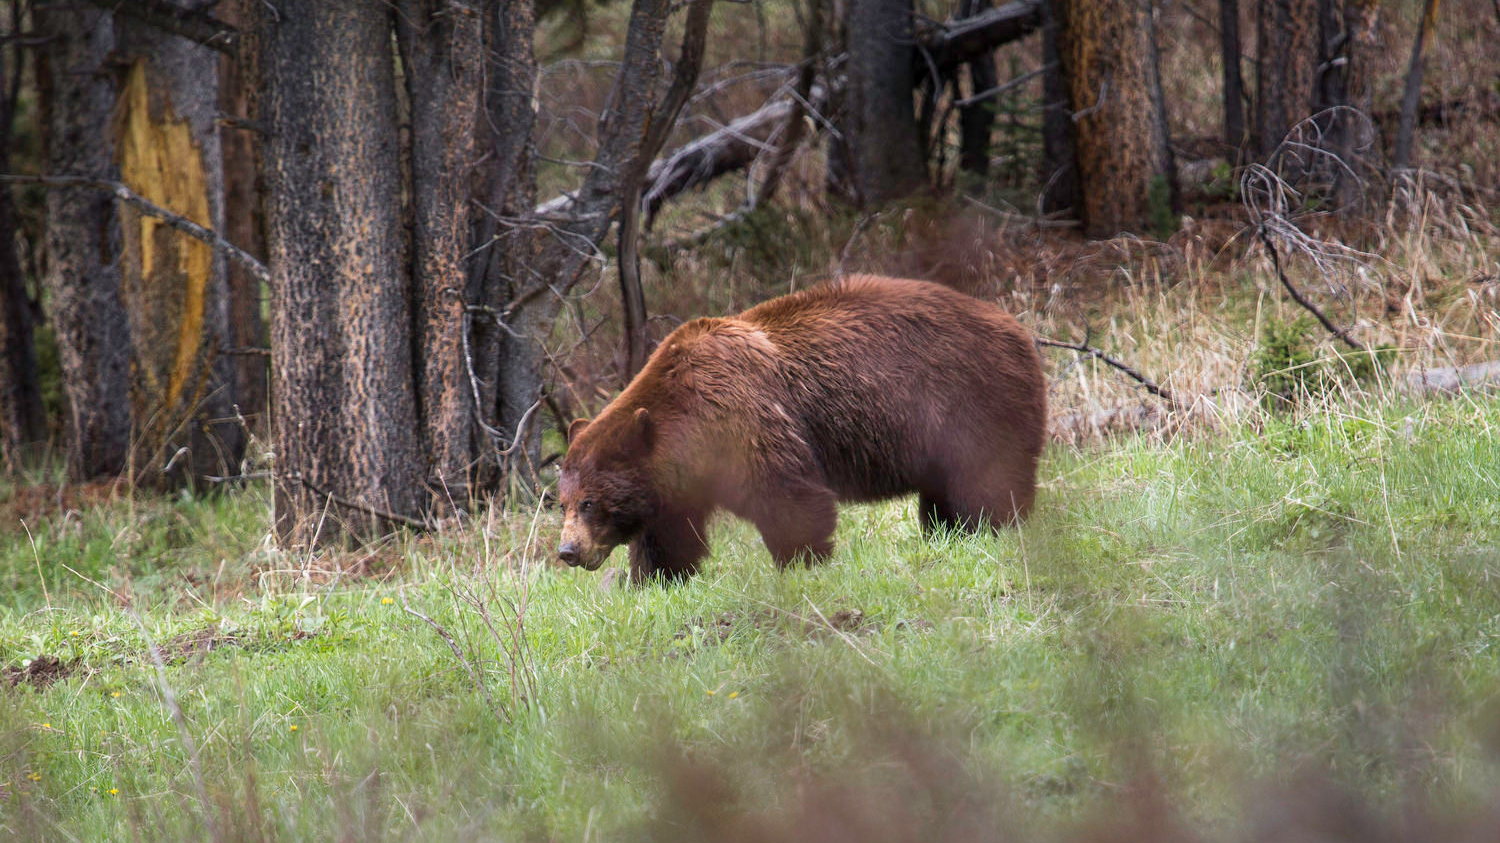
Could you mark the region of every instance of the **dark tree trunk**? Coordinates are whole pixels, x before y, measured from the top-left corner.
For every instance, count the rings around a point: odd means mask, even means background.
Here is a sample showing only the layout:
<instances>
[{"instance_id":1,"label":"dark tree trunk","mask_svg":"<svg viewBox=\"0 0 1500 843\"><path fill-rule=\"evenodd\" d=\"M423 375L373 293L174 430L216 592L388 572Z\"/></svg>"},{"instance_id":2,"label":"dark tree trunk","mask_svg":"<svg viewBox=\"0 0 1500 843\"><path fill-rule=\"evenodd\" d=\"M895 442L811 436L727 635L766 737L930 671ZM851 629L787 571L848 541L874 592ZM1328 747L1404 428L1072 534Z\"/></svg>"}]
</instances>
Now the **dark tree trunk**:
<instances>
[{"instance_id":1,"label":"dark tree trunk","mask_svg":"<svg viewBox=\"0 0 1500 843\"><path fill-rule=\"evenodd\" d=\"M600 120L600 147L571 203L569 217L548 227L537 258L518 280L522 285L501 308L507 315L505 344L501 350L498 394L500 430L507 435L521 434L509 458L512 478L522 484L532 484L540 453L540 425L523 423L542 401L545 343L562 303L561 295L573 286L598 253L597 248L618 216L626 191L626 176L634 166L650 132L669 130L652 128L653 122L664 116L658 112L658 85L662 63L661 47L671 4L665 0L635 0L627 30L624 56L608 99L609 108Z\"/></svg>"},{"instance_id":2,"label":"dark tree trunk","mask_svg":"<svg viewBox=\"0 0 1500 843\"><path fill-rule=\"evenodd\" d=\"M912 101L913 78L912 63L913 43L911 0L848 0L848 74L845 134L850 145L854 193L860 205L878 206L910 194L925 185L927 177L921 137Z\"/></svg>"},{"instance_id":3,"label":"dark tree trunk","mask_svg":"<svg viewBox=\"0 0 1500 843\"><path fill-rule=\"evenodd\" d=\"M1072 113L1059 50L1059 0L1049 0L1043 7L1042 44L1043 66L1043 147L1042 194L1039 201L1039 209L1046 214L1068 212L1081 207L1074 143Z\"/></svg>"},{"instance_id":4,"label":"dark tree trunk","mask_svg":"<svg viewBox=\"0 0 1500 843\"><path fill-rule=\"evenodd\" d=\"M485 309L469 319L470 348L478 388L481 416L503 439L476 427L474 445L480 459L478 481L489 489L514 466L532 464L539 459L539 436L525 436L525 442L503 458L497 454L508 448L524 413L541 394L543 347L512 324L504 309L525 290L537 288L549 281L538 272L539 229L529 222L536 196L533 130L536 118L532 96L537 70L533 49L533 22L531 4L525 0L501 0L485 4L484 30L487 82L480 107L477 158L484 162L475 197L481 209L473 215L474 256L469 275L469 301Z\"/></svg>"},{"instance_id":5,"label":"dark tree trunk","mask_svg":"<svg viewBox=\"0 0 1500 843\"><path fill-rule=\"evenodd\" d=\"M413 383L409 269L400 218L401 188L390 6L380 0L280 0L265 29L261 67L265 80L267 231L272 300L271 317L273 436L277 477L274 500L277 534L289 546L307 546L344 529L363 536L422 511L421 464Z\"/></svg>"},{"instance_id":6,"label":"dark tree trunk","mask_svg":"<svg viewBox=\"0 0 1500 843\"><path fill-rule=\"evenodd\" d=\"M1435 29L1438 0L1426 0L1412 49L1404 84L1397 135L1392 163L1393 169L1400 170L1409 167L1417 108L1420 98L1424 68L1423 52Z\"/></svg>"},{"instance_id":7,"label":"dark tree trunk","mask_svg":"<svg viewBox=\"0 0 1500 843\"><path fill-rule=\"evenodd\" d=\"M34 343L34 304L27 291L14 235L18 222L9 187L0 188L0 308L4 309L0 316L0 469L13 471L19 468L21 447L44 436L44 416ZM21 66L21 50L14 46L8 56L0 44L0 172L10 172L10 147ZM13 19L4 31L10 35L19 30L19 21Z\"/></svg>"},{"instance_id":8,"label":"dark tree trunk","mask_svg":"<svg viewBox=\"0 0 1500 843\"><path fill-rule=\"evenodd\" d=\"M1367 122L1353 111L1369 114L1369 74L1378 4L1372 0L1319 0L1319 52L1316 107L1320 111L1329 110L1322 121L1323 148L1339 159L1319 166L1320 174L1332 183L1336 205L1341 213L1358 215L1367 210L1365 175L1371 170L1361 153L1374 140L1366 130Z\"/></svg>"},{"instance_id":9,"label":"dark tree trunk","mask_svg":"<svg viewBox=\"0 0 1500 843\"><path fill-rule=\"evenodd\" d=\"M1223 140L1225 147L1237 153L1245 148L1244 92L1241 68L1241 45L1239 31L1239 0L1220 0L1219 7L1223 104Z\"/></svg>"},{"instance_id":10,"label":"dark tree trunk","mask_svg":"<svg viewBox=\"0 0 1500 843\"><path fill-rule=\"evenodd\" d=\"M960 150L959 165L962 170L981 178L989 174L990 140L995 118L995 100L988 99L959 108ZM998 83L994 53L986 53L968 63L971 97L995 87ZM963 17L970 17L991 6L990 0L964 0L959 14Z\"/></svg>"},{"instance_id":11,"label":"dark tree trunk","mask_svg":"<svg viewBox=\"0 0 1500 843\"><path fill-rule=\"evenodd\" d=\"M195 476L233 474L243 448L243 434L233 416L231 360L220 353L229 342L226 259L208 245L126 205L119 210L122 230L121 297L128 317L132 347L130 387L134 477L156 485L177 485ZM218 122L218 53L135 20L116 19L116 58L126 64L115 120L120 180L150 201L211 230L222 231L224 186Z\"/></svg>"},{"instance_id":12,"label":"dark tree trunk","mask_svg":"<svg viewBox=\"0 0 1500 843\"><path fill-rule=\"evenodd\" d=\"M1167 140L1150 13L1142 0L1065 0L1059 4L1059 56L1074 124L1075 157L1080 187L1082 223L1090 237L1109 237L1123 231L1141 231L1160 226L1169 218L1174 201L1174 178Z\"/></svg>"},{"instance_id":13,"label":"dark tree trunk","mask_svg":"<svg viewBox=\"0 0 1500 843\"><path fill-rule=\"evenodd\" d=\"M66 411L66 452L69 477L78 480L117 474L126 468L131 430L128 387L131 347L129 331L120 295L121 226L112 196L96 190L79 188L48 191L46 228L48 313L55 331ZM100 132L113 118L119 86L110 60L117 41L112 14L83 7L45 6L34 9L35 26L45 39L38 51L38 84L42 109L44 156L48 173L115 179L119 176L112 159L113 145L101 142Z\"/></svg>"},{"instance_id":14,"label":"dark tree trunk","mask_svg":"<svg viewBox=\"0 0 1500 843\"><path fill-rule=\"evenodd\" d=\"M484 46L480 14L450 0L402 0L397 7L398 30L411 109L412 139L411 157L415 255L414 278L417 395L431 509L438 513L468 502L473 452L474 403L463 345L467 298L463 260L470 248L469 207Z\"/></svg>"},{"instance_id":15,"label":"dark tree trunk","mask_svg":"<svg viewBox=\"0 0 1500 843\"><path fill-rule=\"evenodd\" d=\"M224 236L231 242L264 261L265 257L264 208L257 147L261 135L248 127L259 122L260 75L258 71L261 0L229 0L215 7L215 15L241 32L240 49L220 61L220 109L227 115L247 121L240 125L224 125L221 134L224 180ZM269 382L268 355L256 352L267 347L268 339L262 309L268 291L261 282L236 261L228 264L228 345L236 351L230 359L235 407L255 435L265 435Z\"/></svg>"},{"instance_id":16,"label":"dark tree trunk","mask_svg":"<svg viewBox=\"0 0 1500 843\"><path fill-rule=\"evenodd\" d=\"M1318 0L1260 0L1257 19L1257 75L1255 151L1263 160L1273 152L1295 124L1311 114L1314 94L1314 80L1318 55Z\"/></svg>"}]
</instances>

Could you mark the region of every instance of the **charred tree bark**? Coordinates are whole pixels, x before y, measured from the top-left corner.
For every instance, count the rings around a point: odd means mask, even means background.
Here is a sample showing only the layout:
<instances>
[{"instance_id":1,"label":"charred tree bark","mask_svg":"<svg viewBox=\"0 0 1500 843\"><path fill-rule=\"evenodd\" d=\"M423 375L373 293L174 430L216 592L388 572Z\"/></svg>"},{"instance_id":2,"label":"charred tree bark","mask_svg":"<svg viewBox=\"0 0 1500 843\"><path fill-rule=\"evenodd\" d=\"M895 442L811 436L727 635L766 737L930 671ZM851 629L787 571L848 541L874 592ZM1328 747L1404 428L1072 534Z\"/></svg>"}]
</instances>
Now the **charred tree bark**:
<instances>
[{"instance_id":1,"label":"charred tree bark","mask_svg":"<svg viewBox=\"0 0 1500 843\"><path fill-rule=\"evenodd\" d=\"M19 468L21 446L43 437L45 423L34 342L34 304L27 290L14 236L18 223L9 186L0 189L0 308L4 309L0 317L0 469L13 471ZM20 48L12 48L10 56L0 49L0 172L9 172L11 140L22 65ZM19 29L19 20L12 18L4 32L15 34ZM19 8L12 6L13 15Z\"/></svg>"},{"instance_id":2,"label":"charred tree bark","mask_svg":"<svg viewBox=\"0 0 1500 843\"><path fill-rule=\"evenodd\" d=\"M1089 237L1110 237L1122 231L1145 231L1175 204L1173 167L1168 147L1149 9L1139 0L1065 0L1059 3L1058 47L1062 75L1066 81L1081 202L1081 218Z\"/></svg>"},{"instance_id":3,"label":"charred tree bark","mask_svg":"<svg viewBox=\"0 0 1500 843\"><path fill-rule=\"evenodd\" d=\"M1059 47L1059 3L1053 0L1043 5L1042 50L1044 68L1043 83L1043 119L1042 192L1039 198L1039 210L1045 214L1067 212L1081 207L1074 145L1073 128L1067 83L1063 73Z\"/></svg>"},{"instance_id":4,"label":"charred tree bark","mask_svg":"<svg viewBox=\"0 0 1500 843\"><path fill-rule=\"evenodd\" d=\"M268 356L254 352L267 346L268 340L262 309L268 292L262 282L237 262L227 264L228 321L228 345L239 351L228 360L232 372L233 398L237 416L244 418L255 435L265 435L269 384ZM224 181L224 237L256 257L265 260L264 204L259 164L259 133L240 126L224 125L221 134ZM240 33L237 51L220 59L220 111L254 126L259 123L259 15L262 10L260 0L230 0L215 7L221 18Z\"/></svg>"},{"instance_id":5,"label":"charred tree bark","mask_svg":"<svg viewBox=\"0 0 1500 843\"><path fill-rule=\"evenodd\" d=\"M878 206L910 194L926 185L927 177L922 140L912 102L913 79L912 58L914 40L911 0L848 0L848 76L843 131L849 141L853 194L858 205Z\"/></svg>"},{"instance_id":6,"label":"charred tree bark","mask_svg":"<svg viewBox=\"0 0 1500 843\"><path fill-rule=\"evenodd\" d=\"M421 463L413 380L408 264L400 218L400 172L390 10L381 0L280 0L265 29L261 68L265 78L267 225L271 294L273 429L276 481L274 503L277 534L289 546L307 546L345 530L361 536L384 530L391 522L406 522L422 510Z\"/></svg>"},{"instance_id":7,"label":"charred tree bark","mask_svg":"<svg viewBox=\"0 0 1500 843\"><path fill-rule=\"evenodd\" d=\"M411 107L411 153L415 256L413 285L415 318L417 397L431 511L440 513L468 502L473 450L474 401L467 375L463 338L467 299L463 260L469 249L469 198L474 161L476 121L483 60L482 21L478 12L450 0L402 0L397 9L398 31Z\"/></svg>"},{"instance_id":8,"label":"charred tree bark","mask_svg":"<svg viewBox=\"0 0 1500 843\"><path fill-rule=\"evenodd\" d=\"M982 179L989 171L990 138L995 120L995 104L993 100L986 100L959 108L960 147L959 168ZM998 83L994 54L987 52L967 64L970 82L970 97L995 87ZM989 7L991 0L964 0L960 13L962 17L970 17Z\"/></svg>"},{"instance_id":9,"label":"charred tree bark","mask_svg":"<svg viewBox=\"0 0 1500 843\"><path fill-rule=\"evenodd\" d=\"M1223 101L1223 141L1226 148L1238 152L1245 148L1244 90L1241 69L1242 52L1239 31L1239 0L1219 0L1220 46Z\"/></svg>"},{"instance_id":10,"label":"charred tree bark","mask_svg":"<svg viewBox=\"0 0 1500 843\"><path fill-rule=\"evenodd\" d=\"M178 485L196 476L232 474L243 450L243 434L233 416L231 359L219 354L229 343L226 259L206 244L128 206L119 208L122 235L121 294L129 323L132 352L130 391L133 447L132 468L136 480L160 486ZM224 184L218 122L218 54L194 43L133 20L117 20L117 57L127 63L115 117L115 146L121 181L144 198L205 228L221 232L224 220Z\"/></svg>"},{"instance_id":11,"label":"charred tree bark","mask_svg":"<svg viewBox=\"0 0 1500 843\"><path fill-rule=\"evenodd\" d=\"M1257 90L1255 104L1255 153L1263 159L1272 153L1295 124L1312 113L1318 46L1318 0L1260 0L1257 19Z\"/></svg>"},{"instance_id":12,"label":"charred tree bark","mask_svg":"<svg viewBox=\"0 0 1500 843\"><path fill-rule=\"evenodd\" d=\"M120 292L120 223L113 198L97 190L81 188L48 191L46 245L48 259L45 279L48 315L55 330L66 410L66 460L70 478L81 480L120 473L126 466L131 430L128 389L131 343ZM112 120L118 87L110 57L117 41L113 17L106 11L46 5L33 10L35 25L45 40L38 54L38 84L42 109L44 158L48 172L118 179L110 144L100 142L99 130Z\"/></svg>"},{"instance_id":13,"label":"charred tree bark","mask_svg":"<svg viewBox=\"0 0 1500 843\"><path fill-rule=\"evenodd\" d=\"M1378 3L1373 0L1319 0L1319 56L1315 106L1317 111L1328 111L1322 122L1324 148L1339 159L1322 168L1325 178L1332 183L1336 205L1341 213L1360 214L1367 208L1363 175L1370 167L1360 159L1360 151L1373 142L1366 129L1368 122L1350 109L1369 114L1370 97L1368 80Z\"/></svg>"}]
</instances>

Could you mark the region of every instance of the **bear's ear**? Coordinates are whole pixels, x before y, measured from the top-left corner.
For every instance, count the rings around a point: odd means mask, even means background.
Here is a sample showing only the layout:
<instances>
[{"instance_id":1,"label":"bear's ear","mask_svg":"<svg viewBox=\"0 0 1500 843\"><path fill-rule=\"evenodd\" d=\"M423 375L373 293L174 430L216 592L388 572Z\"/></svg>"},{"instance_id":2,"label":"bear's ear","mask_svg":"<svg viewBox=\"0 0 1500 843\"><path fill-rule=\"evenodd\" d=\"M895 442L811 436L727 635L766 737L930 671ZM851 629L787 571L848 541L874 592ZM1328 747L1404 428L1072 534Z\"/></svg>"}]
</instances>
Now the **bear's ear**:
<instances>
[{"instance_id":1,"label":"bear's ear","mask_svg":"<svg viewBox=\"0 0 1500 843\"><path fill-rule=\"evenodd\" d=\"M636 434L645 451L650 451L654 440L654 425L649 412L645 407L637 409L633 416Z\"/></svg>"},{"instance_id":2,"label":"bear's ear","mask_svg":"<svg viewBox=\"0 0 1500 843\"><path fill-rule=\"evenodd\" d=\"M571 422L567 431L567 440L570 445L591 421L585 418L580 418Z\"/></svg>"}]
</instances>

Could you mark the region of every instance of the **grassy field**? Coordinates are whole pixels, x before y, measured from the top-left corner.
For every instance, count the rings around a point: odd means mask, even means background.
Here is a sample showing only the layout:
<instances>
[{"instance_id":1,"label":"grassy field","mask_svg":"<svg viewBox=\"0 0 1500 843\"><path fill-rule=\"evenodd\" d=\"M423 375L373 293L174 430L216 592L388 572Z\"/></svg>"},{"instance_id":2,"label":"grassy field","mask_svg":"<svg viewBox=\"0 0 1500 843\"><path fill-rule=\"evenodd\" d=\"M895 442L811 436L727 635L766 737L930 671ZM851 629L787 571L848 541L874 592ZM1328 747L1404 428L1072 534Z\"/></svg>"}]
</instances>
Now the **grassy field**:
<instances>
[{"instance_id":1,"label":"grassy field","mask_svg":"<svg viewBox=\"0 0 1500 843\"><path fill-rule=\"evenodd\" d=\"M1500 787L1495 760L1500 650L1500 402L1466 398L1422 404L1357 403L1200 435L1049 450L1037 513L1019 532L923 541L909 502L844 510L836 556L827 566L779 575L747 526L720 521L705 574L680 588L600 589L598 576L548 566L556 514L506 510L432 537L399 537L362 552L297 558L267 548L268 506L263 492L174 500L106 494L49 503L10 488L0 547L0 665L0 828L8 839L108 840L803 839L996 839L1000 831L1059 840L1105 828L1104 839L1137 839L1142 830L1232 839L1276 821L1326 829L1321 839L1361 839L1358 822L1442 823L1483 819Z\"/></svg>"}]
</instances>

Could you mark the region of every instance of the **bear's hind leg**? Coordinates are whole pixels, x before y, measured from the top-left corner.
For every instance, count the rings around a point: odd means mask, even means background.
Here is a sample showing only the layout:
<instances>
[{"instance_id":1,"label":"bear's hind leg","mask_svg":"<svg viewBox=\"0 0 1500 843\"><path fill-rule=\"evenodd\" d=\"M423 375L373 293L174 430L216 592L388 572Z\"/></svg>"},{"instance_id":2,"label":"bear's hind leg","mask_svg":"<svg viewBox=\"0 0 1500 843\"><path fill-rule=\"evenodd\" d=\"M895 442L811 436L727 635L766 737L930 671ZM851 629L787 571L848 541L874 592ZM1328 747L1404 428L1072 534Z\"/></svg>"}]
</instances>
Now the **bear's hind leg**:
<instances>
[{"instance_id":1,"label":"bear's hind leg","mask_svg":"<svg viewBox=\"0 0 1500 843\"><path fill-rule=\"evenodd\" d=\"M630 543L630 578L632 583L639 585L658 579L667 582L681 581L696 573L702 558L707 554L706 516L702 513L664 515L649 526Z\"/></svg>"},{"instance_id":2,"label":"bear's hind leg","mask_svg":"<svg viewBox=\"0 0 1500 843\"><path fill-rule=\"evenodd\" d=\"M823 489L804 489L785 496L753 513L750 519L760 531L764 543L779 569L784 570L793 563L811 564L825 561L833 549L833 535L837 522L836 502L833 493Z\"/></svg>"},{"instance_id":3,"label":"bear's hind leg","mask_svg":"<svg viewBox=\"0 0 1500 843\"><path fill-rule=\"evenodd\" d=\"M968 483L950 482L950 499L954 522L963 529L972 531L987 528L996 529L1003 526L1017 526L1030 510L1035 492L1030 473L1022 466L999 460Z\"/></svg>"},{"instance_id":4,"label":"bear's hind leg","mask_svg":"<svg viewBox=\"0 0 1500 843\"><path fill-rule=\"evenodd\" d=\"M941 530L951 530L960 526L958 515L946 499L921 493L918 500L918 509L921 532L926 537L931 537L934 532Z\"/></svg>"}]
</instances>

